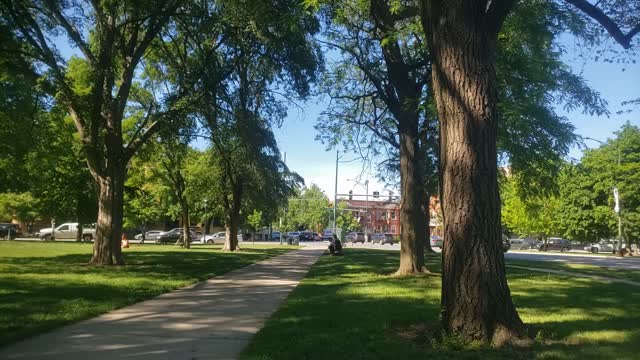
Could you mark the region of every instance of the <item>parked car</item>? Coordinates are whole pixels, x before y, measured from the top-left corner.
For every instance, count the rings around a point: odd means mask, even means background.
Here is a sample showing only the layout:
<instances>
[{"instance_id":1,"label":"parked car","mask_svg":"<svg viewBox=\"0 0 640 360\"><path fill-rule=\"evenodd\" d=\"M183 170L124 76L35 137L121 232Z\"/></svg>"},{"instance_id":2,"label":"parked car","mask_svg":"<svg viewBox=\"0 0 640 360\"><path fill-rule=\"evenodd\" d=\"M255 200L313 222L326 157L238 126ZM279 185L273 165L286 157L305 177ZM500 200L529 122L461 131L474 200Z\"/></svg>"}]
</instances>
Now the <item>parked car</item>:
<instances>
[{"instance_id":1,"label":"parked car","mask_svg":"<svg viewBox=\"0 0 640 360\"><path fill-rule=\"evenodd\" d=\"M292 232L290 232L287 234L287 238L294 239L298 239L299 241L300 232L296 231Z\"/></svg>"},{"instance_id":2,"label":"parked car","mask_svg":"<svg viewBox=\"0 0 640 360\"><path fill-rule=\"evenodd\" d=\"M173 242L177 241L183 233L183 228L175 228L171 230L163 233L155 237L155 242L161 244ZM190 236L192 241L197 239L197 235L194 230L190 230Z\"/></svg>"},{"instance_id":3,"label":"parked car","mask_svg":"<svg viewBox=\"0 0 640 360\"><path fill-rule=\"evenodd\" d=\"M596 254L600 252L607 252L611 253L614 252L615 248L616 248L617 244L610 243L603 241L600 242L591 244L585 247L584 246L584 250Z\"/></svg>"},{"instance_id":4,"label":"parked car","mask_svg":"<svg viewBox=\"0 0 640 360\"><path fill-rule=\"evenodd\" d=\"M510 244L510 248L514 250L528 250L534 248L538 245L538 241L536 239L526 238L516 238L514 239L509 239Z\"/></svg>"},{"instance_id":5,"label":"parked car","mask_svg":"<svg viewBox=\"0 0 640 360\"><path fill-rule=\"evenodd\" d=\"M443 239L439 236L435 235L432 235L430 238L430 244L433 249L433 247L442 248L443 243Z\"/></svg>"},{"instance_id":6,"label":"parked car","mask_svg":"<svg viewBox=\"0 0 640 360\"><path fill-rule=\"evenodd\" d=\"M77 234L78 230L78 223L64 223L56 227L54 232L51 228L44 228L39 231L38 234L39 237L44 240L51 240L53 232L54 236L56 240L71 239L76 239ZM83 226L81 239L86 242L89 242L93 240L95 236L95 225L91 224L87 224Z\"/></svg>"},{"instance_id":7,"label":"parked car","mask_svg":"<svg viewBox=\"0 0 640 360\"><path fill-rule=\"evenodd\" d=\"M353 243L360 242L364 244L365 242L365 237L364 233L360 232L352 232L348 234L347 234L345 238L345 241L351 242Z\"/></svg>"},{"instance_id":8,"label":"parked car","mask_svg":"<svg viewBox=\"0 0 640 360\"><path fill-rule=\"evenodd\" d=\"M18 224L6 223L0 223L0 238L11 240L12 240L23 235L20 227Z\"/></svg>"},{"instance_id":9,"label":"parked car","mask_svg":"<svg viewBox=\"0 0 640 360\"><path fill-rule=\"evenodd\" d=\"M279 231L272 231L271 236L271 240L274 241L279 241L281 236L281 232Z\"/></svg>"},{"instance_id":10,"label":"parked car","mask_svg":"<svg viewBox=\"0 0 640 360\"><path fill-rule=\"evenodd\" d=\"M389 244L392 245L396 242L393 234L385 233L376 233L372 235L372 243L377 243L381 245L385 244Z\"/></svg>"},{"instance_id":11,"label":"parked car","mask_svg":"<svg viewBox=\"0 0 640 360\"><path fill-rule=\"evenodd\" d=\"M547 244L543 243L538 246L538 250L542 251L557 250L564 252L570 251L572 249L571 242L568 240L560 238L549 238Z\"/></svg>"},{"instance_id":12,"label":"parked car","mask_svg":"<svg viewBox=\"0 0 640 360\"><path fill-rule=\"evenodd\" d=\"M155 239L155 237L163 233L163 231L159 230L150 230L145 233L145 240L151 240ZM134 238L136 240L142 240L142 233L135 235Z\"/></svg>"},{"instance_id":13,"label":"parked car","mask_svg":"<svg viewBox=\"0 0 640 360\"><path fill-rule=\"evenodd\" d=\"M333 230L327 229L326 231L325 229L322 235L322 240L325 241L331 241L333 237Z\"/></svg>"}]
</instances>

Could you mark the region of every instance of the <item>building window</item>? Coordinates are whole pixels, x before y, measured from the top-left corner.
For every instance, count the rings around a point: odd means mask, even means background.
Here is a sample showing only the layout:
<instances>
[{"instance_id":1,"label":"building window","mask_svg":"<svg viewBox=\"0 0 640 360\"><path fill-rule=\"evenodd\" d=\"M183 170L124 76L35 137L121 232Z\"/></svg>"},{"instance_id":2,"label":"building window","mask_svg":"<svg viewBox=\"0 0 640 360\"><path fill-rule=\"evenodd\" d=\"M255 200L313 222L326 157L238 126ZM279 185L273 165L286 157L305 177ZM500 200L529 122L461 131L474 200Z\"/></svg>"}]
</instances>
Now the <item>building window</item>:
<instances>
[{"instance_id":1,"label":"building window","mask_svg":"<svg viewBox=\"0 0 640 360\"><path fill-rule=\"evenodd\" d=\"M396 211L394 210L392 211L391 212L391 219L394 220L396 219Z\"/></svg>"},{"instance_id":2,"label":"building window","mask_svg":"<svg viewBox=\"0 0 640 360\"><path fill-rule=\"evenodd\" d=\"M391 233L395 233L393 234L397 233L397 230L396 225L391 225Z\"/></svg>"}]
</instances>

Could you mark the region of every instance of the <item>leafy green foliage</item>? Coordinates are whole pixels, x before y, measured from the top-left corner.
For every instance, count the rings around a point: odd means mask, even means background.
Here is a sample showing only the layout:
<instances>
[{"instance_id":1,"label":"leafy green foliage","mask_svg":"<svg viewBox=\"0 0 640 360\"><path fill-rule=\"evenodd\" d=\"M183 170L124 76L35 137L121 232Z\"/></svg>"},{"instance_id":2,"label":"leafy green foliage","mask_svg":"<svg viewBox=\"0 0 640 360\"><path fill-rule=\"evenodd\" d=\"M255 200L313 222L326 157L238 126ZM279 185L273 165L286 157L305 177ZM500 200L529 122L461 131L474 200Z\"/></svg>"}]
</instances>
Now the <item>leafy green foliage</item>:
<instances>
[{"instance_id":1,"label":"leafy green foliage","mask_svg":"<svg viewBox=\"0 0 640 360\"><path fill-rule=\"evenodd\" d=\"M558 236L562 234L561 221L557 214L560 206L560 199L553 195L544 195L530 196L525 200L518 194L516 185L514 181L510 179L503 185L501 190L502 204L502 222L509 231L521 236L534 237L545 239L551 236Z\"/></svg>"},{"instance_id":2,"label":"leafy green foliage","mask_svg":"<svg viewBox=\"0 0 640 360\"><path fill-rule=\"evenodd\" d=\"M317 185L311 183L310 187L303 190L300 195L289 199L288 202L284 231L301 230L311 230L316 232L320 232L328 227L331 219L332 213L329 206L329 199Z\"/></svg>"}]
</instances>

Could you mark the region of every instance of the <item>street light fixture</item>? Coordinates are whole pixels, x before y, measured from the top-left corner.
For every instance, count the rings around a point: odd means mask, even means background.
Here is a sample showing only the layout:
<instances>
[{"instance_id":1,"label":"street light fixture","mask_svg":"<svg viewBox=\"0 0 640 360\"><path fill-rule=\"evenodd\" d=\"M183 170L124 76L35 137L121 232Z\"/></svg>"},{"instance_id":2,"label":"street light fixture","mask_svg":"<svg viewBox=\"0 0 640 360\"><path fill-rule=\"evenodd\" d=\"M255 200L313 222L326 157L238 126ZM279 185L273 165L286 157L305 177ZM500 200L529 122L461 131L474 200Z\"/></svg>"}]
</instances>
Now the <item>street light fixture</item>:
<instances>
[{"instance_id":1,"label":"street light fixture","mask_svg":"<svg viewBox=\"0 0 640 360\"><path fill-rule=\"evenodd\" d=\"M624 239L622 233L622 213L619 189L619 174L621 162L621 155L620 146L619 142L616 146L617 150L617 162L618 166L616 170L616 175L615 179L616 185L612 188L613 192L615 204L614 211L617 215L618 219L618 252L621 253L623 248ZM596 141L602 145L606 145L606 143L600 140L588 137L583 137L584 139L589 140Z\"/></svg>"}]
</instances>

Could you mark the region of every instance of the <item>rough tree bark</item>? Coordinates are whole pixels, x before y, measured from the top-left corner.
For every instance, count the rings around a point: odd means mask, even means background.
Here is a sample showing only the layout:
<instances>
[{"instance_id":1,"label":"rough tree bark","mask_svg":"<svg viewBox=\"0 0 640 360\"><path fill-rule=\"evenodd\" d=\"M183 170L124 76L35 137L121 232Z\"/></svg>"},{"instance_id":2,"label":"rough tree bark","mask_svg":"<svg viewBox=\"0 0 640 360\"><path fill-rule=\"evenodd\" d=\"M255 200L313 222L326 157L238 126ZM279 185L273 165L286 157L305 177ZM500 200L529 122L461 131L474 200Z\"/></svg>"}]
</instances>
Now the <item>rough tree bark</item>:
<instances>
[{"instance_id":1,"label":"rough tree bark","mask_svg":"<svg viewBox=\"0 0 640 360\"><path fill-rule=\"evenodd\" d=\"M404 60L402 52L395 35L396 31L395 27L397 17L393 15L388 3L382 0L371 0L370 5L370 14L377 30L376 35L382 44L382 52L387 70L388 84L386 85L374 77L370 77L376 88L379 95L397 120L398 126L399 144L388 138L384 139L399 149L400 157L401 196L400 213L401 241L400 264L396 274L405 275L417 273L425 271L424 261L425 239L428 235L426 231L425 220L422 215L423 187L423 170L420 147L420 134L418 129L420 124L419 109L420 96L424 83L411 75L411 67Z\"/></svg>"},{"instance_id":2,"label":"rough tree bark","mask_svg":"<svg viewBox=\"0 0 640 360\"><path fill-rule=\"evenodd\" d=\"M83 225L81 221L78 221L78 224L76 234L76 242L82 242L83 240Z\"/></svg>"},{"instance_id":3,"label":"rough tree bark","mask_svg":"<svg viewBox=\"0 0 640 360\"><path fill-rule=\"evenodd\" d=\"M96 237L94 242L93 255L90 261L91 265L123 265L124 261L121 250L121 241L123 214L123 204L125 173L125 167L112 165L109 172L103 175L94 175L99 188L98 205L98 216L96 230Z\"/></svg>"},{"instance_id":4,"label":"rough tree bark","mask_svg":"<svg viewBox=\"0 0 640 360\"><path fill-rule=\"evenodd\" d=\"M225 243L222 250L225 251L235 251L239 249L238 244L238 238L237 238L240 219L240 213L242 193L242 184L240 180L236 179L233 191L233 199L230 201L224 201L226 210L225 230L226 234Z\"/></svg>"},{"instance_id":5,"label":"rough tree bark","mask_svg":"<svg viewBox=\"0 0 640 360\"><path fill-rule=\"evenodd\" d=\"M190 224L189 213L189 209L187 201L184 195L182 193L180 200L181 211L181 215L183 227L183 233L182 240L183 238L182 246L187 249L190 248L191 241L192 241L191 237Z\"/></svg>"},{"instance_id":6,"label":"rough tree bark","mask_svg":"<svg viewBox=\"0 0 640 360\"><path fill-rule=\"evenodd\" d=\"M497 123L496 105L497 99L497 85L494 62L497 33L512 4L509 0L490 3L460 0L444 1L422 1L422 19L425 31L430 37L429 45L433 58L432 79L441 128L441 163L444 224L444 238L442 262L442 286L441 313L445 329L466 339L490 342L496 346L526 342L526 329L513 304L506 278L501 242L500 204L497 180L497 154L496 145Z\"/></svg>"},{"instance_id":7,"label":"rough tree bark","mask_svg":"<svg viewBox=\"0 0 640 360\"><path fill-rule=\"evenodd\" d=\"M423 187L421 183L423 178L420 169L421 162L416 155L418 149L417 122L401 130L400 137L400 158L401 192L400 217L401 235L400 264L396 275L408 275L425 271L424 260L424 238L426 233L425 220L422 215Z\"/></svg>"}]
</instances>

